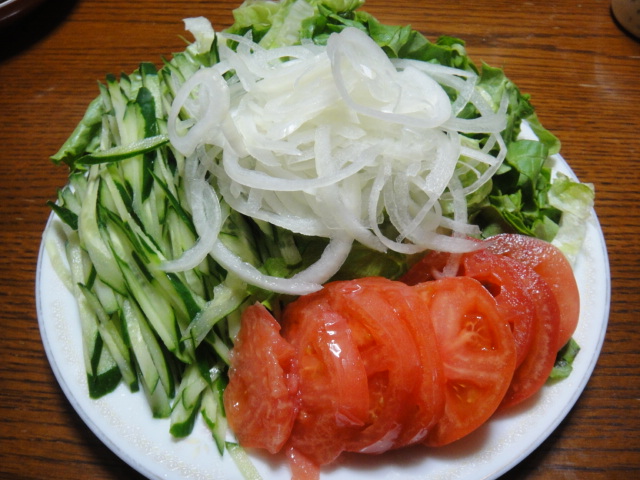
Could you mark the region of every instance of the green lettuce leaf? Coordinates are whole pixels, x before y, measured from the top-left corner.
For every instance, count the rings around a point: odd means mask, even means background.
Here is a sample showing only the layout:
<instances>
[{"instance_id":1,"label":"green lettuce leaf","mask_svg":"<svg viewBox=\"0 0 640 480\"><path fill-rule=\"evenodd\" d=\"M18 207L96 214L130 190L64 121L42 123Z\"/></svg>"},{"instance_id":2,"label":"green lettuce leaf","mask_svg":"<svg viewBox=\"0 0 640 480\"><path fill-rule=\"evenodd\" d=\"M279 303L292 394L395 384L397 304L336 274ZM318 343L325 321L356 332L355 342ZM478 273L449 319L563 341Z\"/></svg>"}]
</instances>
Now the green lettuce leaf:
<instances>
[{"instance_id":1,"label":"green lettuce leaf","mask_svg":"<svg viewBox=\"0 0 640 480\"><path fill-rule=\"evenodd\" d=\"M559 229L552 242L556 246L567 256L570 262L574 262L580 251L586 231L586 221L590 215L594 204L595 192L593 185L574 181L563 174L559 174L556 180L551 187L548 195L550 204L562 212Z\"/></svg>"}]
</instances>

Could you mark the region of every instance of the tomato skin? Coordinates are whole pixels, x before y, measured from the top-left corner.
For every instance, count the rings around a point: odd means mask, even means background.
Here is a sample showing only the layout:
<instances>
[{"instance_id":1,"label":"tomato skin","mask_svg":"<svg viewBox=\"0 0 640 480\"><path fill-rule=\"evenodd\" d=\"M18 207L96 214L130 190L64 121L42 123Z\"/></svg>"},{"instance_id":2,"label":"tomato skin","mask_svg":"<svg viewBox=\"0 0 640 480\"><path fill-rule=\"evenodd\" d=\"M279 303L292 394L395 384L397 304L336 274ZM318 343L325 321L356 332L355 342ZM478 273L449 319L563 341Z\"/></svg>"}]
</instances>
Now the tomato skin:
<instances>
[{"instance_id":1,"label":"tomato skin","mask_svg":"<svg viewBox=\"0 0 640 480\"><path fill-rule=\"evenodd\" d=\"M352 432L360 430L368 418L369 404L367 378L364 365L353 340L345 318L327 303L324 290L303 296L287 306L283 314L283 336L296 349L299 368L300 407L287 446L317 465L325 465L336 459L346 448L346 440Z\"/></svg>"},{"instance_id":2,"label":"tomato skin","mask_svg":"<svg viewBox=\"0 0 640 480\"><path fill-rule=\"evenodd\" d=\"M579 291L571 264L560 250L552 244L536 238L515 234L500 234L486 240L485 242L489 250L500 255L508 256L531 268L543 278L554 293L560 312L560 325L555 351L559 351L569 340L575 331L580 315L580 300Z\"/></svg>"},{"instance_id":3,"label":"tomato skin","mask_svg":"<svg viewBox=\"0 0 640 480\"><path fill-rule=\"evenodd\" d=\"M516 359L515 345L508 322L502 320L493 297L479 282L469 277L449 277L422 283L414 286L430 309L429 316L434 326L439 351L443 362L445 379L445 404L444 415L428 435L423 443L429 446L439 446L451 443L467 435L483 424L496 411L509 387L514 372Z\"/></svg>"},{"instance_id":4,"label":"tomato skin","mask_svg":"<svg viewBox=\"0 0 640 480\"><path fill-rule=\"evenodd\" d=\"M247 308L242 315L242 324L231 355L231 365L229 371L229 382L224 392L223 399L229 425L239 441L244 447L265 449L271 453L277 453L283 446L289 437L298 409L298 398L297 363L295 357L295 350L279 335L280 325L262 304L256 304Z\"/></svg>"}]
</instances>

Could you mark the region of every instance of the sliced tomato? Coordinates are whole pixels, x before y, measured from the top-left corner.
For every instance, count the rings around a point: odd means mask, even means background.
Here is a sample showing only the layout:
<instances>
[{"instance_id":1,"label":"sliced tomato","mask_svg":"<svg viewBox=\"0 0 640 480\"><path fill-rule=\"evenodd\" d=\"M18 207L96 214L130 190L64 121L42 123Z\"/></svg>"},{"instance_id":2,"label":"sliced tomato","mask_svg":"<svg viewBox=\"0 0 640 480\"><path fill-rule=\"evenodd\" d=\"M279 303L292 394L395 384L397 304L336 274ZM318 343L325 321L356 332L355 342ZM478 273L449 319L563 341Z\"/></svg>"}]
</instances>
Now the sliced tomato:
<instances>
[{"instance_id":1,"label":"sliced tomato","mask_svg":"<svg viewBox=\"0 0 640 480\"><path fill-rule=\"evenodd\" d=\"M445 267L448 263L451 255L449 252L443 252L434 250L427 253L414 264L411 267L400 279L401 282L411 286L424 282L441 278L445 276L444 271ZM457 262L457 266L449 276L457 276L459 272L459 263L462 255L458 255Z\"/></svg>"},{"instance_id":2,"label":"sliced tomato","mask_svg":"<svg viewBox=\"0 0 640 480\"><path fill-rule=\"evenodd\" d=\"M410 284L414 284L441 278L446 275L455 276L467 276L478 280L495 298L500 315L509 323L513 334L516 346L516 365L520 365L528 353L532 340L532 324L535 316L533 303L526 291L526 285L522 284L526 280L521 271L523 267L516 261L511 258L491 253L484 248L476 251L458 255L454 259L450 253L433 251L428 253L412 267L401 280Z\"/></svg>"},{"instance_id":3,"label":"sliced tomato","mask_svg":"<svg viewBox=\"0 0 640 480\"><path fill-rule=\"evenodd\" d=\"M532 268L546 281L554 294L560 310L560 323L559 332L555 348L557 353L569 340L575 331L579 318L580 308L580 300L578 287L571 264L560 250L552 244L536 238L515 234L500 234L485 240L488 249L492 252L510 257Z\"/></svg>"},{"instance_id":4,"label":"sliced tomato","mask_svg":"<svg viewBox=\"0 0 640 480\"><path fill-rule=\"evenodd\" d=\"M429 433L424 442L427 446L441 446L462 438L479 427L496 411L509 387L514 372L516 359L515 344L509 325L499 314L495 299L478 281L468 277L451 277L423 283L414 286L429 309L428 317L433 323L445 375L445 405L443 417Z\"/></svg>"},{"instance_id":5,"label":"sliced tomato","mask_svg":"<svg viewBox=\"0 0 640 480\"><path fill-rule=\"evenodd\" d=\"M526 357L516 370L509 388L501 404L500 409L504 409L520 403L534 395L546 382L555 363L561 317L560 310L555 296L546 281L531 268L525 265L520 265L521 274L525 280L523 284L527 287L527 295L532 301L535 313L532 328L532 342Z\"/></svg>"},{"instance_id":6,"label":"sliced tomato","mask_svg":"<svg viewBox=\"0 0 640 480\"><path fill-rule=\"evenodd\" d=\"M271 453L277 453L283 446L289 437L298 409L298 374L295 349L279 335L280 325L263 305L256 304L249 307L243 312L240 330L231 354L231 363L229 371L229 382L224 392L223 400L228 421L239 442L245 447L265 449Z\"/></svg>"},{"instance_id":7,"label":"sliced tomato","mask_svg":"<svg viewBox=\"0 0 640 480\"><path fill-rule=\"evenodd\" d=\"M288 447L286 450L286 454L288 459L291 472L291 478L294 480L320 480L320 466L312 461L303 454L292 447Z\"/></svg>"},{"instance_id":8,"label":"sliced tomato","mask_svg":"<svg viewBox=\"0 0 640 480\"><path fill-rule=\"evenodd\" d=\"M334 310L326 301L326 292L322 291L301 297L286 307L283 316L283 336L296 349L299 373L300 408L290 436L288 447L298 452L317 465L326 465L334 460L346 449L346 441L352 431L361 429L368 419L369 405L367 377L364 364L356 345L353 340L345 317Z\"/></svg>"},{"instance_id":9,"label":"sliced tomato","mask_svg":"<svg viewBox=\"0 0 640 480\"><path fill-rule=\"evenodd\" d=\"M351 451L378 453L421 441L440 418L444 409L444 378L433 326L424 320L425 306L415 290L404 284L379 277L370 277L353 281L333 283L325 287L331 304L346 316L366 366L369 384L369 392L371 409L368 427L357 434L348 446Z\"/></svg>"},{"instance_id":10,"label":"sliced tomato","mask_svg":"<svg viewBox=\"0 0 640 480\"><path fill-rule=\"evenodd\" d=\"M415 405L417 396L416 379L422 378L421 357L415 340L413 336L399 312L376 287L391 287L394 282L379 278L367 278L350 281L333 282L324 287L329 303L346 318L366 369L368 383L369 413L365 427L352 436L347 445L347 450L364 453L381 453L394 447L402 431L409 405ZM400 301L404 300L395 293L396 298Z\"/></svg>"},{"instance_id":11,"label":"sliced tomato","mask_svg":"<svg viewBox=\"0 0 640 480\"><path fill-rule=\"evenodd\" d=\"M461 274L478 280L495 298L500 314L509 324L514 337L516 348L516 366L520 365L529 353L533 339L533 326L536 316L534 303L528 291L528 276L524 274L522 266L515 260L495 254L483 249L467 254L463 257Z\"/></svg>"},{"instance_id":12,"label":"sliced tomato","mask_svg":"<svg viewBox=\"0 0 640 480\"><path fill-rule=\"evenodd\" d=\"M404 321L414 338L418 348L422 370L422 376L415 379L416 389L415 400L405 406L407 411L405 416L403 429L395 443L396 448L421 442L441 418L444 412L445 396L445 381L442 361L439 354L435 332L432 322L423 321L428 314L427 307L416 290L400 282L392 282L388 286L381 283L379 293L398 311L400 318Z\"/></svg>"}]
</instances>

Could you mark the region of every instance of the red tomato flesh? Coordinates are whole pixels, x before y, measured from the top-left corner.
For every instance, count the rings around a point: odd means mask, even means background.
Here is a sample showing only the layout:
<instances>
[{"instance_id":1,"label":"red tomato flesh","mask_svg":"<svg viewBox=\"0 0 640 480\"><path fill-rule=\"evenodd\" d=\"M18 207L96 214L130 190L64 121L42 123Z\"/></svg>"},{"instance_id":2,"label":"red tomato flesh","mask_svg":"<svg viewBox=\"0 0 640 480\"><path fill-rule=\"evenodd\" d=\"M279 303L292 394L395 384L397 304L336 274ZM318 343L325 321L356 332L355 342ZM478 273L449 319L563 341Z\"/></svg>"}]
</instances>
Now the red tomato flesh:
<instances>
[{"instance_id":1,"label":"red tomato flesh","mask_svg":"<svg viewBox=\"0 0 640 480\"><path fill-rule=\"evenodd\" d=\"M427 306L423 301L416 290L400 282L387 282L379 285L379 294L385 297L398 312L401 319L405 322L417 345L421 363L422 377L414 380L416 387L416 397L414 402L404 406L407 412L404 418L404 426L394 446L396 448L421 442L440 419L444 413L445 391L443 364L439 354L434 327L431 322L423 320L429 314Z\"/></svg>"},{"instance_id":2,"label":"red tomato flesh","mask_svg":"<svg viewBox=\"0 0 640 480\"><path fill-rule=\"evenodd\" d=\"M346 448L347 439L354 430L360 430L368 419L369 405L367 375L364 364L348 327L346 319L326 302L324 290L301 297L286 307L283 316L283 336L296 349L299 368L300 408L289 439L289 447L301 453L317 465L325 465L336 459Z\"/></svg>"},{"instance_id":3,"label":"red tomato flesh","mask_svg":"<svg viewBox=\"0 0 640 480\"><path fill-rule=\"evenodd\" d=\"M379 453L420 441L441 416L444 406L442 366L439 356L433 328L429 322L424 322L425 307L414 290L404 284L383 278L366 278L347 282L336 282L326 285L324 289L332 306L346 317L363 359L368 376L370 409L368 425L356 434L346 447L350 451L369 453Z\"/></svg>"},{"instance_id":4,"label":"red tomato flesh","mask_svg":"<svg viewBox=\"0 0 640 480\"><path fill-rule=\"evenodd\" d=\"M520 365L528 355L533 341L533 324L536 316L534 303L527 291L526 280L522 265L512 259L493 254L485 250L480 250L467 255L463 259L463 268L462 275L476 279L495 297L501 317L509 323L513 334L516 347L516 366Z\"/></svg>"},{"instance_id":5,"label":"red tomato flesh","mask_svg":"<svg viewBox=\"0 0 640 480\"><path fill-rule=\"evenodd\" d=\"M401 432L405 413L404 406L415 399L415 379L421 376L420 359L414 339L390 304L373 289L367 288L366 281L358 281L336 282L325 286L324 290L331 305L346 318L363 361L367 375L369 403L370 407L366 426L351 437L346 450L365 453L378 453L392 449Z\"/></svg>"},{"instance_id":6,"label":"red tomato flesh","mask_svg":"<svg viewBox=\"0 0 640 480\"><path fill-rule=\"evenodd\" d=\"M516 370L510 386L500 407L502 409L518 404L532 396L545 384L555 363L561 317L560 312L556 298L546 281L532 269L522 264L522 273L528 297L532 300L535 309L535 313L532 328L532 342L528 354Z\"/></svg>"},{"instance_id":7,"label":"red tomato flesh","mask_svg":"<svg viewBox=\"0 0 640 480\"><path fill-rule=\"evenodd\" d=\"M244 447L265 449L271 453L276 453L283 447L290 435L298 410L298 382L296 352L279 334L280 325L263 305L257 303L243 311L241 327L231 354L231 363L229 371L229 382L223 394L224 405L229 425L239 441Z\"/></svg>"},{"instance_id":8,"label":"red tomato flesh","mask_svg":"<svg viewBox=\"0 0 640 480\"><path fill-rule=\"evenodd\" d=\"M535 315L533 303L526 292L525 279L522 272L523 267L515 260L489 252L485 249L482 249L457 256L457 267L453 268L450 275L471 277L479 281L495 298L500 315L509 323L513 334L516 346L516 365L520 365L526 357L532 342L532 325ZM410 269L401 280L406 283L413 284L440 278L444 275L445 266L449 264L452 259L452 254L434 251L427 254Z\"/></svg>"},{"instance_id":9,"label":"red tomato flesh","mask_svg":"<svg viewBox=\"0 0 640 480\"><path fill-rule=\"evenodd\" d=\"M579 318L580 310L580 302L578 286L570 263L561 251L553 245L537 238L514 234L501 234L490 238L485 242L489 250L500 255L508 256L530 267L544 279L554 293L560 312L560 326L555 351L559 351L569 340L575 331Z\"/></svg>"},{"instance_id":10,"label":"red tomato flesh","mask_svg":"<svg viewBox=\"0 0 640 480\"><path fill-rule=\"evenodd\" d=\"M555 363L557 347L563 341L558 339L561 318L557 298L544 278L529 265L538 262L530 259L522 263L517 255L512 256L504 254L506 247L493 249L493 237L482 242L483 249L459 255L457 271L454 267L451 273L462 276L468 276L480 281L496 300L501 315L510 323L516 346L516 370L510 386L500 407L502 409L518 404L535 394L545 383ZM401 280L414 283L441 277L446 266L451 269L451 254L443 252L430 252L417 262ZM515 234L508 242L528 244L528 240L518 241ZM508 237L502 237L500 241L505 242Z\"/></svg>"},{"instance_id":11,"label":"red tomato flesh","mask_svg":"<svg viewBox=\"0 0 640 480\"><path fill-rule=\"evenodd\" d=\"M515 367L516 356L514 340L508 323L501 318L494 297L477 281L468 277L451 277L424 283L414 286L428 306L444 368L445 384L445 407L443 417L429 433L424 443L429 446L446 445L467 435L484 423L498 408L510 384Z\"/></svg>"}]
</instances>

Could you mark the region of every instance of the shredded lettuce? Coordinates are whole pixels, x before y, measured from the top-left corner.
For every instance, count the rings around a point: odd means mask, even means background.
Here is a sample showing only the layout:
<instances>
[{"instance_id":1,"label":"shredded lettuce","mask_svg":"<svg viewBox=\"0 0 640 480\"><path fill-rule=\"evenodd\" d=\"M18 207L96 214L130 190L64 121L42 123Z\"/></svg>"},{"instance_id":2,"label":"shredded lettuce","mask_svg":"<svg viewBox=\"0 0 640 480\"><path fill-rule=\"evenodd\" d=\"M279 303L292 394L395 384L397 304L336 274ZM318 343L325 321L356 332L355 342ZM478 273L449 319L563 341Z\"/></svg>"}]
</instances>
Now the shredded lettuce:
<instances>
[{"instance_id":1,"label":"shredded lettuce","mask_svg":"<svg viewBox=\"0 0 640 480\"><path fill-rule=\"evenodd\" d=\"M594 204L595 193L593 185L574 181L565 175L559 174L550 189L548 196L550 204L562 212L559 228L552 242L556 246L565 253L569 260L573 263L579 254L586 231L586 223Z\"/></svg>"}]
</instances>

